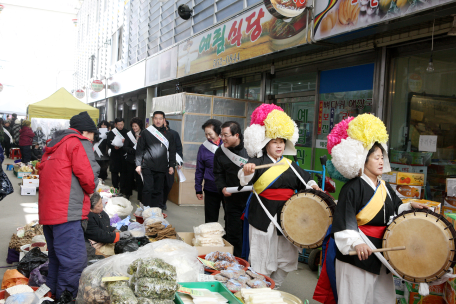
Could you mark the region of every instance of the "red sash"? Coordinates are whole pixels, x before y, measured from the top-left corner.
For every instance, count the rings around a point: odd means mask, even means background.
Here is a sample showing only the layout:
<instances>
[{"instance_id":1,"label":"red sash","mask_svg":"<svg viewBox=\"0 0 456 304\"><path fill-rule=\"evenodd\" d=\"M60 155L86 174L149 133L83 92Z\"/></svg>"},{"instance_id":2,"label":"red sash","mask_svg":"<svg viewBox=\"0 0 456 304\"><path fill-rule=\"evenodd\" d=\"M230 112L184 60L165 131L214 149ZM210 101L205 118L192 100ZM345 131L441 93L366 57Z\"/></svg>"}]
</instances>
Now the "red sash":
<instances>
[{"instance_id":1,"label":"red sash","mask_svg":"<svg viewBox=\"0 0 456 304\"><path fill-rule=\"evenodd\" d=\"M375 226L367 225L363 225L358 227L365 235L376 238L381 239L383 238L387 226Z\"/></svg>"},{"instance_id":2,"label":"red sash","mask_svg":"<svg viewBox=\"0 0 456 304\"><path fill-rule=\"evenodd\" d=\"M259 195L264 198L269 200L286 201L294 195L294 191L291 189L267 189L262 192Z\"/></svg>"}]
</instances>

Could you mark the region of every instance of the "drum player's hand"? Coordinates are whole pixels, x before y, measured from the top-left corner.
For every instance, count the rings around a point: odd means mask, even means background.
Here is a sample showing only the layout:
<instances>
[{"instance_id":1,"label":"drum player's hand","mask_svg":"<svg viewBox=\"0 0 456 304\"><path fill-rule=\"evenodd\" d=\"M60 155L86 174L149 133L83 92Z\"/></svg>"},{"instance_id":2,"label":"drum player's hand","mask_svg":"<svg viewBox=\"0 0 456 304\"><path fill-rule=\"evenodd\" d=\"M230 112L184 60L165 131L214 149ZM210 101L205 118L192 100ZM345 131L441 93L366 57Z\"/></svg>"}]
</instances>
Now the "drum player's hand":
<instances>
[{"instance_id":1,"label":"drum player's hand","mask_svg":"<svg viewBox=\"0 0 456 304\"><path fill-rule=\"evenodd\" d=\"M315 190L324 192L323 191L318 185L317 185L313 185L312 188Z\"/></svg>"},{"instance_id":2,"label":"drum player's hand","mask_svg":"<svg viewBox=\"0 0 456 304\"><path fill-rule=\"evenodd\" d=\"M421 203L416 202L412 202L411 205L412 208L417 209L429 209L429 206L426 205Z\"/></svg>"},{"instance_id":3,"label":"drum player's hand","mask_svg":"<svg viewBox=\"0 0 456 304\"><path fill-rule=\"evenodd\" d=\"M245 176L253 174L255 170L256 165L253 163L248 163L243 166L243 171Z\"/></svg>"},{"instance_id":4,"label":"drum player's hand","mask_svg":"<svg viewBox=\"0 0 456 304\"><path fill-rule=\"evenodd\" d=\"M366 244L360 244L354 247L360 260L367 260L368 258L372 253L372 249Z\"/></svg>"}]
</instances>

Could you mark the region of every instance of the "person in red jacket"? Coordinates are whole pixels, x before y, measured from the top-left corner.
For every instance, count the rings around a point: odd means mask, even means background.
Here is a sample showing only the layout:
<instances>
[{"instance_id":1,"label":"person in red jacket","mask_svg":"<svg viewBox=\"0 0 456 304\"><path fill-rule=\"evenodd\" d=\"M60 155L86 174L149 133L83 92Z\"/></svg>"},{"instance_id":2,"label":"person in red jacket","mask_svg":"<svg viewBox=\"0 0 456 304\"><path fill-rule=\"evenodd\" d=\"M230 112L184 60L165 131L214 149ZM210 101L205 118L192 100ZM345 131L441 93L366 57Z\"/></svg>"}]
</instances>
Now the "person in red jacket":
<instances>
[{"instance_id":1,"label":"person in red jacket","mask_svg":"<svg viewBox=\"0 0 456 304\"><path fill-rule=\"evenodd\" d=\"M46 284L51 290L52 294L59 298L66 289L76 297L81 274L87 263L87 256L84 235L84 231L87 226L87 220L91 205L90 196L95 192L100 168L95 159L92 142L98 131L93 121L86 111L70 118L70 128L55 132L51 141L47 144L40 167L39 215L39 223L42 225L48 248L49 268Z\"/></svg>"},{"instance_id":2,"label":"person in red jacket","mask_svg":"<svg viewBox=\"0 0 456 304\"><path fill-rule=\"evenodd\" d=\"M35 135L31 128L30 129L31 122L27 120L25 120L21 129L19 132L19 145L22 157L22 163L27 163L31 161L31 153L32 155L31 148L32 142Z\"/></svg>"}]
</instances>

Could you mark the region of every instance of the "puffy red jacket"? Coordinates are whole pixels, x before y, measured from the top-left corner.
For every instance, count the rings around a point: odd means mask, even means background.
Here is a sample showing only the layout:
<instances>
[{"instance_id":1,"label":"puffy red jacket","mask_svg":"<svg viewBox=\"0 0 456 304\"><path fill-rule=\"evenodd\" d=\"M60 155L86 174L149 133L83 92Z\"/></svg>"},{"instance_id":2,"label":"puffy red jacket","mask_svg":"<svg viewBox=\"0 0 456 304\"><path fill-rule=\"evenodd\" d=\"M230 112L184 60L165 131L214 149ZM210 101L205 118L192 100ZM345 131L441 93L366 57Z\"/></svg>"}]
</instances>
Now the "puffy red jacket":
<instances>
[{"instance_id":1,"label":"puffy red jacket","mask_svg":"<svg viewBox=\"0 0 456 304\"><path fill-rule=\"evenodd\" d=\"M27 126L24 126L20 129L19 134L20 132L19 141L19 146L31 146L32 144L33 139L35 135L31 128Z\"/></svg>"},{"instance_id":2,"label":"puffy red jacket","mask_svg":"<svg viewBox=\"0 0 456 304\"><path fill-rule=\"evenodd\" d=\"M86 138L81 135L77 130L71 129L66 129L55 133L45 150L40 167L40 184L38 204L39 212L39 223L43 225L55 225L68 222L87 219L90 208L90 202L89 195L94 192L98 183L98 176L100 168L95 159L92 143Z\"/></svg>"}]
</instances>

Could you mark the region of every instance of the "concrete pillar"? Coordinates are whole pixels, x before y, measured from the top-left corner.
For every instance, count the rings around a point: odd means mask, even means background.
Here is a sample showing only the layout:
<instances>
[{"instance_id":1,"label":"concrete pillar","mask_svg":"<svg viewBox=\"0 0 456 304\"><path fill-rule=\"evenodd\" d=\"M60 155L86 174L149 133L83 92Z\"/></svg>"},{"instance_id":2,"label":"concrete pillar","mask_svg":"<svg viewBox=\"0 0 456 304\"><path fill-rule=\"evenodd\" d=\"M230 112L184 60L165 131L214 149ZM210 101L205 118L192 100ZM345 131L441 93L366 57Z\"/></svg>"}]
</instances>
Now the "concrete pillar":
<instances>
[{"instance_id":1,"label":"concrete pillar","mask_svg":"<svg viewBox=\"0 0 456 304\"><path fill-rule=\"evenodd\" d=\"M152 99L155 97L157 97L157 87L148 87L147 90L146 104L145 111L145 119L144 123L146 127L146 125L148 120L149 122L149 124L147 126L150 125L151 125L151 115L150 117L152 110Z\"/></svg>"},{"instance_id":2,"label":"concrete pillar","mask_svg":"<svg viewBox=\"0 0 456 304\"><path fill-rule=\"evenodd\" d=\"M115 98L113 97L111 97L107 99L106 111L107 113L107 121L112 121L115 119L116 115L116 105Z\"/></svg>"}]
</instances>

